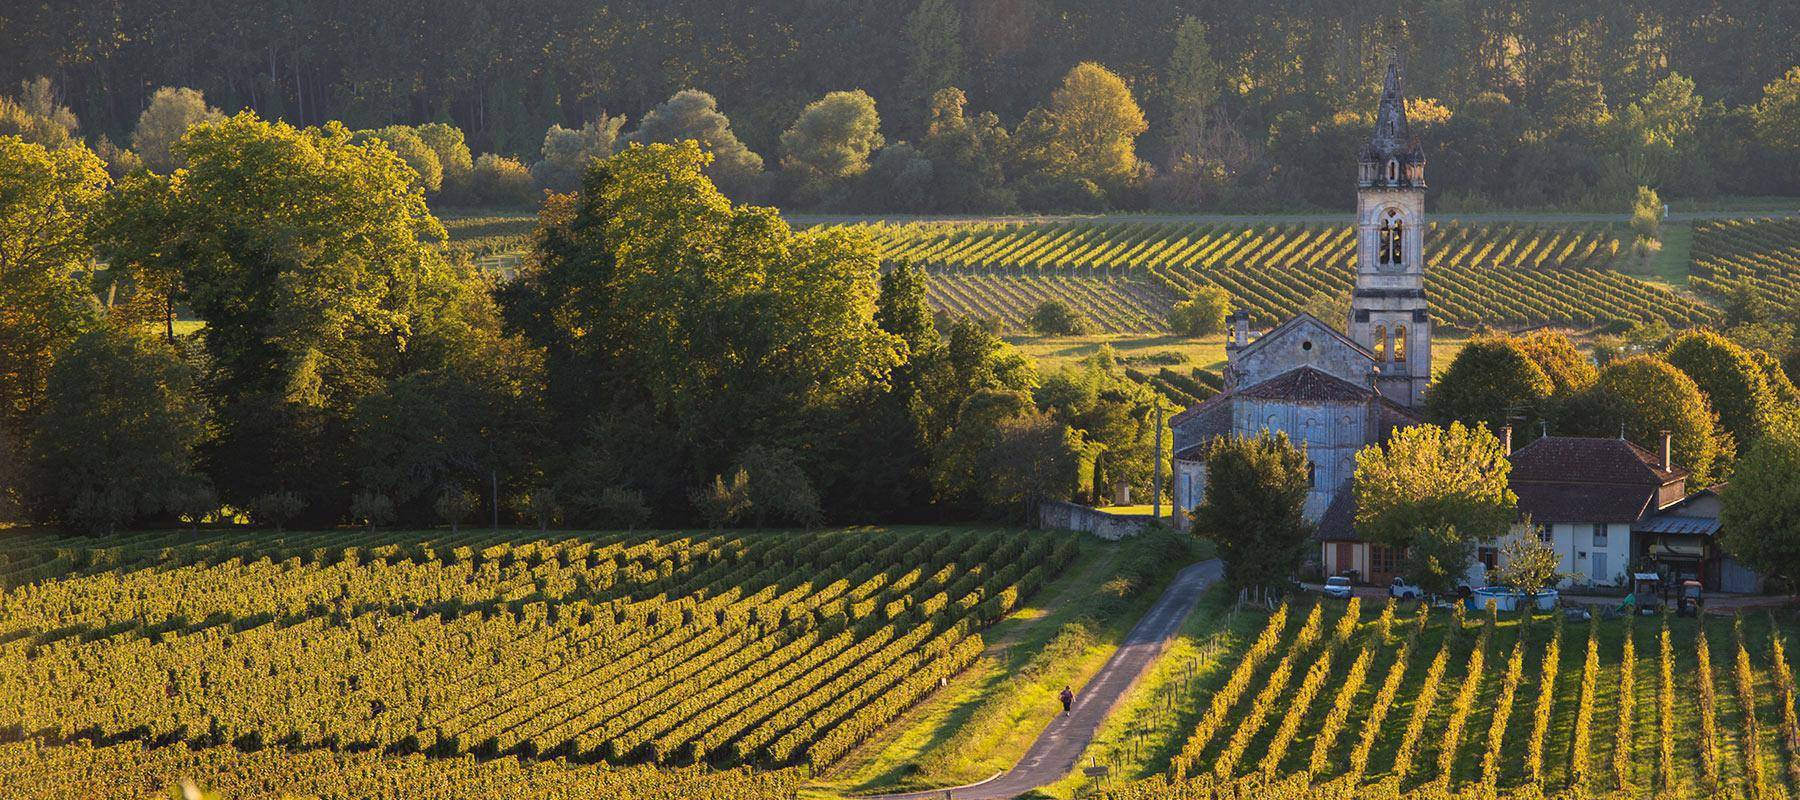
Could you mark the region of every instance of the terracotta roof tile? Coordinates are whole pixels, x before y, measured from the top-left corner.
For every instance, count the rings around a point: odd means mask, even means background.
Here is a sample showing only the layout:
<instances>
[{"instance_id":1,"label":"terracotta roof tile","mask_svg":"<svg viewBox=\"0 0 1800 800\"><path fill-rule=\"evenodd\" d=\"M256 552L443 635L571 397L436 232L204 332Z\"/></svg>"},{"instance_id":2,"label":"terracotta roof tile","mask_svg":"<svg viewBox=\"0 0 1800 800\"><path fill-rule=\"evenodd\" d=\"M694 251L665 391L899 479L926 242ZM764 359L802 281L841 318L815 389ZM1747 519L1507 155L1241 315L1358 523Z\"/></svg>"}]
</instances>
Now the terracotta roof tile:
<instances>
[{"instance_id":1,"label":"terracotta roof tile","mask_svg":"<svg viewBox=\"0 0 1800 800\"><path fill-rule=\"evenodd\" d=\"M1368 400L1374 392L1309 366L1302 366L1265 381L1239 390L1237 396L1258 399L1303 402L1359 402Z\"/></svg>"},{"instance_id":2,"label":"terracotta roof tile","mask_svg":"<svg viewBox=\"0 0 1800 800\"><path fill-rule=\"evenodd\" d=\"M1601 483L1658 486L1687 476L1687 471L1677 466L1671 470L1663 470L1658 456L1623 439L1614 438L1560 437L1543 437L1511 454L1513 482L1536 481L1559 483Z\"/></svg>"}]
</instances>

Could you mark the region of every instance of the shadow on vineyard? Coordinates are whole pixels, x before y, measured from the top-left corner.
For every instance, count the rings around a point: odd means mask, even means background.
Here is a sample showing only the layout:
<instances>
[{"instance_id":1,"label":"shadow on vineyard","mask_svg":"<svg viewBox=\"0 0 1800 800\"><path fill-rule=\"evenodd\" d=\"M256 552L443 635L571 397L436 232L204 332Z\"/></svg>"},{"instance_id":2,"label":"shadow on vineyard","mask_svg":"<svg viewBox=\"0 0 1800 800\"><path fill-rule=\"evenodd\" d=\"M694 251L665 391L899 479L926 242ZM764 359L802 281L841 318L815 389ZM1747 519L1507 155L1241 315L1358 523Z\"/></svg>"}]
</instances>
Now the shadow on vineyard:
<instances>
[{"instance_id":1,"label":"shadow on vineyard","mask_svg":"<svg viewBox=\"0 0 1800 800\"><path fill-rule=\"evenodd\" d=\"M1122 780L1087 784L1113 800L1152 800L1238 797L1457 796L1788 797L1800 772L1790 650L1800 623L1787 611L1694 619L1653 616L1580 622L1545 613L1526 619L1424 608L1301 599L1270 614L1238 611L1258 623L1196 625L1150 683L1150 696L1126 713L1136 729L1099 752ZM1154 704L1170 698L1181 713L1157 713Z\"/></svg>"},{"instance_id":2,"label":"shadow on vineyard","mask_svg":"<svg viewBox=\"0 0 1800 800\"><path fill-rule=\"evenodd\" d=\"M983 634L1083 555L1075 535L947 528L870 528L826 531L695 533L380 532L143 534L82 540L15 532L0 543L0 698L10 742L0 746L0 773L9 783L83 763L77 797L147 793L198 773L226 795L272 790L329 796L485 796L470 786L519 784L544 797L630 785L657 797L790 797L801 773L826 767L972 663L985 649ZM386 793L411 781L446 793ZM692 769L754 765L758 771ZM611 768L645 762L660 770Z\"/></svg>"}]
</instances>

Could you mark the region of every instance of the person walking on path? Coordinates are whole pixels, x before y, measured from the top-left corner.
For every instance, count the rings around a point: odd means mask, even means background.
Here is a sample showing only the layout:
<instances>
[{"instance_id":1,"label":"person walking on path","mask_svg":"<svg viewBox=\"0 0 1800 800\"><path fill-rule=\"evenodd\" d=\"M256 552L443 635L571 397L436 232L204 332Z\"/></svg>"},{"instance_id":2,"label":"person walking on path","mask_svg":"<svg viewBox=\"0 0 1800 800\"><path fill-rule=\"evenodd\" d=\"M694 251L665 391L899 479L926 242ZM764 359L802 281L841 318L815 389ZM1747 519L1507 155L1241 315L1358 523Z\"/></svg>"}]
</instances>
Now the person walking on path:
<instances>
[{"instance_id":1,"label":"person walking on path","mask_svg":"<svg viewBox=\"0 0 1800 800\"><path fill-rule=\"evenodd\" d=\"M1059 696L1064 709L1064 715L1067 716L1071 711L1074 695L1069 687L1065 686L1061 691Z\"/></svg>"}]
</instances>

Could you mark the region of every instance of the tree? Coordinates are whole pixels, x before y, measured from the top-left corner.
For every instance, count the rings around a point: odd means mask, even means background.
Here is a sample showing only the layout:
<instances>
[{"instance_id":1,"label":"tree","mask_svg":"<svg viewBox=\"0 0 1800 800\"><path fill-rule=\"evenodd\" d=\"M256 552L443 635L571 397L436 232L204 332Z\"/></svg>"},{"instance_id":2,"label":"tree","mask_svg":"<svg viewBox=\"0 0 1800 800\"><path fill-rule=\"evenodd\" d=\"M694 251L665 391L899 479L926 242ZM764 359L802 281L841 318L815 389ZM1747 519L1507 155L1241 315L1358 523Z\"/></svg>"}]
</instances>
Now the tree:
<instances>
[{"instance_id":1,"label":"tree","mask_svg":"<svg viewBox=\"0 0 1800 800\"><path fill-rule=\"evenodd\" d=\"M1636 442L1659 442L1662 431L1671 431L1674 461L1689 470L1691 482L1702 487L1723 478L1722 470L1733 449L1728 437L1721 437L1717 417L1693 379L1667 362L1644 354L1615 361L1602 370L1586 404L1592 411L1574 424L1590 435L1619 435L1621 425L1625 436Z\"/></svg>"},{"instance_id":2,"label":"tree","mask_svg":"<svg viewBox=\"0 0 1800 800\"><path fill-rule=\"evenodd\" d=\"M1308 314L1334 329L1346 333L1351 311L1351 300L1349 292L1321 291L1314 294L1301 306L1300 311Z\"/></svg>"},{"instance_id":3,"label":"tree","mask_svg":"<svg viewBox=\"0 0 1800 800\"><path fill-rule=\"evenodd\" d=\"M984 112L971 118L965 115L966 95L954 86L936 91L931 98L927 131L920 143L920 150L932 167L932 186L930 196L936 208L946 211L985 211L1008 210L1016 204L1018 198L1007 188L1004 166L1011 153L1011 138L994 113Z\"/></svg>"},{"instance_id":4,"label":"tree","mask_svg":"<svg viewBox=\"0 0 1800 800\"><path fill-rule=\"evenodd\" d=\"M194 123L222 120L222 112L206 104L203 93L195 89L164 86L155 91L148 106L139 116L131 135L131 146L146 168L166 174L185 164L173 149L174 144Z\"/></svg>"},{"instance_id":5,"label":"tree","mask_svg":"<svg viewBox=\"0 0 1800 800\"><path fill-rule=\"evenodd\" d=\"M1538 330L1515 338L1516 343L1550 380L1554 397L1565 397L1588 388L1597 380L1598 370L1580 351L1567 335L1556 331Z\"/></svg>"},{"instance_id":6,"label":"tree","mask_svg":"<svg viewBox=\"0 0 1800 800\"><path fill-rule=\"evenodd\" d=\"M763 169L763 159L742 143L731 129L729 119L719 111L716 99L706 92L686 88L645 115L627 141L641 144L662 143L666 144L689 140L698 142L702 150L712 157L705 174L729 197L747 197L755 194L757 181Z\"/></svg>"},{"instance_id":7,"label":"tree","mask_svg":"<svg viewBox=\"0 0 1800 800\"><path fill-rule=\"evenodd\" d=\"M290 491L282 490L263 494L255 498L251 506L252 514L259 523L273 525L278 533L284 532L286 524L294 519L305 509L306 503L300 496Z\"/></svg>"},{"instance_id":8,"label":"tree","mask_svg":"<svg viewBox=\"0 0 1800 800\"><path fill-rule=\"evenodd\" d=\"M762 528L771 516L807 527L815 526L822 521L817 492L790 450L753 446L741 457L742 469L748 476L748 497L757 528Z\"/></svg>"},{"instance_id":9,"label":"tree","mask_svg":"<svg viewBox=\"0 0 1800 800\"><path fill-rule=\"evenodd\" d=\"M1225 331L1225 319L1230 309L1230 295L1225 289L1211 284L1197 286L1188 299L1177 302L1170 311L1169 322L1172 329L1178 334L1191 337L1209 336Z\"/></svg>"},{"instance_id":10,"label":"tree","mask_svg":"<svg viewBox=\"0 0 1800 800\"><path fill-rule=\"evenodd\" d=\"M378 526L392 524L396 517L393 501L384 494L364 491L358 493L351 499L350 514L352 520L363 522L372 533Z\"/></svg>"},{"instance_id":11,"label":"tree","mask_svg":"<svg viewBox=\"0 0 1800 800\"><path fill-rule=\"evenodd\" d=\"M1755 133L1762 143L1773 149L1790 153L1800 153L1800 66L1794 66L1781 77L1764 86L1762 97L1752 112Z\"/></svg>"},{"instance_id":12,"label":"tree","mask_svg":"<svg viewBox=\"0 0 1800 800\"><path fill-rule=\"evenodd\" d=\"M1634 249L1641 255L1645 255L1660 247L1662 204L1656 192L1648 187L1639 186L1633 199L1630 226L1634 233Z\"/></svg>"},{"instance_id":13,"label":"tree","mask_svg":"<svg viewBox=\"0 0 1800 800\"><path fill-rule=\"evenodd\" d=\"M994 386L982 386L962 398L947 429L934 443L931 472L936 503L942 507L973 513L981 510L999 480L994 474L995 461L991 456L1003 422L1029 414L1035 410L1030 396L1021 390Z\"/></svg>"},{"instance_id":14,"label":"tree","mask_svg":"<svg viewBox=\"0 0 1800 800\"><path fill-rule=\"evenodd\" d=\"M416 131L421 141L432 150L438 161L442 176L442 194L445 198L460 202L467 202L470 182L473 174L473 159L462 130L444 122L433 122L417 126Z\"/></svg>"},{"instance_id":15,"label":"tree","mask_svg":"<svg viewBox=\"0 0 1800 800\"><path fill-rule=\"evenodd\" d=\"M20 446L42 399L55 355L98 322L98 309L91 292L78 275L92 257L90 226L109 182L101 161L82 146L53 151L13 136L0 136L0 433Z\"/></svg>"},{"instance_id":16,"label":"tree","mask_svg":"<svg viewBox=\"0 0 1800 800\"><path fill-rule=\"evenodd\" d=\"M868 169L870 155L884 144L874 99L861 90L849 91L834 91L805 107L794 123L781 137L784 153L781 164L800 197L816 199L829 187L860 175Z\"/></svg>"},{"instance_id":17,"label":"tree","mask_svg":"<svg viewBox=\"0 0 1800 800\"><path fill-rule=\"evenodd\" d=\"M484 153L474 161L470 181L470 192L474 200L482 204L509 207L528 207L534 205L540 196L533 184L530 170L516 159L491 153Z\"/></svg>"},{"instance_id":18,"label":"tree","mask_svg":"<svg viewBox=\"0 0 1800 800\"><path fill-rule=\"evenodd\" d=\"M839 231L794 231L771 209L732 205L703 174L707 156L695 142L630 146L588 173L581 193L546 206L540 247L533 265L503 291L510 326L547 351L548 399L556 426L587 433L586 465L631 465L631 482L663 516L687 512L686 489L735 467L734 458L756 445L810 453L847 428L842 413L903 362L902 343L874 320L881 260L868 238ZM619 478L598 473L590 485L611 485ZM570 462L564 476L585 467Z\"/></svg>"},{"instance_id":19,"label":"tree","mask_svg":"<svg viewBox=\"0 0 1800 800\"><path fill-rule=\"evenodd\" d=\"M1383 445L1370 445L1357 453L1353 487L1356 506L1355 525L1358 532L1372 541L1395 548L1409 548L1420 534L1457 538L1467 544L1495 539L1504 534L1516 517L1517 498L1507 484L1511 466L1497 438L1489 429L1452 422L1448 427L1426 424L1397 429Z\"/></svg>"},{"instance_id":20,"label":"tree","mask_svg":"<svg viewBox=\"0 0 1800 800\"><path fill-rule=\"evenodd\" d=\"M597 508L603 516L608 526L623 526L628 532L642 524L650 517L651 511L641 492L626 487L616 486L603 490L596 503Z\"/></svg>"},{"instance_id":21,"label":"tree","mask_svg":"<svg viewBox=\"0 0 1800 800\"><path fill-rule=\"evenodd\" d=\"M1776 397L1763 367L1748 351L1713 331L1702 329L1682 332L1672 341L1664 356L1668 363L1692 379L1718 417L1719 426L1743 447L1760 437L1777 412Z\"/></svg>"},{"instance_id":22,"label":"tree","mask_svg":"<svg viewBox=\"0 0 1800 800\"><path fill-rule=\"evenodd\" d=\"M375 141L384 145L402 160L416 174L411 185L427 193L437 193L443 186L443 169L435 150L427 144L414 128L402 125L391 125L380 129L357 132L354 140L360 143Z\"/></svg>"},{"instance_id":23,"label":"tree","mask_svg":"<svg viewBox=\"0 0 1800 800\"><path fill-rule=\"evenodd\" d=\"M1800 472L1800 423L1790 416L1781 420L1751 446L1737 465L1731 482L1721 491L1720 542L1724 549L1753 569L1768 575L1792 580L1800 576L1800 482L1793 477Z\"/></svg>"},{"instance_id":24,"label":"tree","mask_svg":"<svg viewBox=\"0 0 1800 800\"><path fill-rule=\"evenodd\" d=\"M1534 427L1555 387L1553 382L1530 356L1519 341L1509 336L1484 336L1470 341L1433 383L1427 397L1427 412L1439 425L1455 422L1497 430L1517 419L1527 431Z\"/></svg>"},{"instance_id":25,"label":"tree","mask_svg":"<svg viewBox=\"0 0 1800 800\"><path fill-rule=\"evenodd\" d=\"M58 150L81 144L76 132L79 127L77 117L66 107L57 102L49 78L39 77L21 82L21 92L16 98L0 97L0 137L14 136L50 150Z\"/></svg>"},{"instance_id":26,"label":"tree","mask_svg":"<svg viewBox=\"0 0 1800 800\"><path fill-rule=\"evenodd\" d=\"M927 102L938 91L956 85L960 79L963 60L961 18L954 3L949 0L922 0L906 18L903 29L907 45L907 64L902 87L908 97L919 103Z\"/></svg>"},{"instance_id":27,"label":"tree","mask_svg":"<svg viewBox=\"0 0 1800 800\"><path fill-rule=\"evenodd\" d=\"M1535 527L1527 522L1525 533L1506 542L1500 549L1499 567L1490 573L1491 581L1510 587L1516 592L1529 595L1554 585L1568 576L1561 572L1561 555L1550 545L1536 536Z\"/></svg>"},{"instance_id":28,"label":"tree","mask_svg":"<svg viewBox=\"0 0 1800 800\"><path fill-rule=\"evenodd\" d=\"M1253 437L1218 437L1205 447L1206 485L1203 500L1191 513L1196 533L1216 543L1226 567L1226 580L1236 589L1269 589L1285 585L1300 561L1311 538L1312 527L1304 517L1304 503L1310 488L1306 456L1289 441L1285 433L1264 430Z\"/></svg>"},{"instance_id":29,"label":"tree","mask_svg":"<svg viewBox=\"0 0 1800 800\"><path fill-rule=\"evenodd\" d=\"M240 506L270 492L293 491L320 523L342 518L355 480L348 439L357 405L408 375L474 375L518 356L498 357L498 318L477 277L447 262L438 246L445 232L428 211L414 172L383 146L358 144L342 125L301 130L246 114L193 126L175 147L189 166L171 176L134 175L109 211L105 234L111 266L154 286L179 286L188 305L206 324L201 333L210 362L204 388L216 403L217 434L204 453L210 475L227 503Z\"/></svg>"},{"instance_id":30,"label":"tree","mask_svg":"<svg viewBox=\"0 0 1800 800\"><path fill-rule=\"evenodd\" d=\"M465 520L473 513L479 502L474 493L464 488L455 486L446 486L437 497L433 507L439 518L450 525L453 534L458 531L461 522Z\"/></svg>"},{"instance_id":31,"label":"tree","mask_svg":"<svg viewBox=\"0 0 1800 800\"><path fill-rule=\"evenodd\" d=\"M194 454L204 432L204 411L189 368L167 344L104 326L77 339L60 356L52 370L32 441L32 476L37 500L71 526L90 532L107 534L141 516L177 510L173 503L180 493L203 482L194 469Z\"/></svg>"},{"instance_id":32,"label":"tree","mask_svg":"<svg viewBox=\"0 0 1800 800\"><path fill-rule=\"evenodd\" d=\"M1021 138L1026 139L1026 158L1046 174L1063 179L1088 180L1101 187L1118 187L1137 174L1139 167L1134 140L1148 128L1142 112L1122 78L1096 63L1084 62L1071 69L1053 94L1049 107L1033 112L1021 125Z\"/></svg>"},{"instance_id":33,"label":"tree","mask_svg":"<svg viewBox=\"0 0 1800 800\"><path fill-rule=\"evenodd\" d=\"M1075 482L1081 444L1079 436L1044 412L1029 411L1019 415L1000 420L994 431L993 446L987 454L987 471L991 478L985 492L989 506L997 510L1017 503L1023 511L1025 524L1031 525L1043 500L1066 498Z\"/></svg>"},{"instance_id":34,"label":"tree","mask_svg":"<svg viewBox=\"0 0 1800 800\"><path fill-rule=\"evenodd\" d=\"M579 188L582 175L594 160L607 158L614 149L626 120L623 116L614 117L603 114L597 119L589 121L574 130L554 124L547 130L540 150L541 160L531 167L532 177L540 188L558 192L571 192Z\"/></svg>"},{"instance_id":35,"label":"tree","mask_svg":"<svg viewBox=\"0 0 1800 800\"><path fill-rule=\"evenodd\" d=\"M1053 298L1045 300L1035 307L1028 320L1029 327L1035 332L1050 335L1081 335L1091 330L1091 324L1063 300Z\"/></svg>"},{"instance_id":36,"label":"tree","mask_svg":"<svg viewBox=\"0 0 1800 800\"><path fill-rule=\"evenodd\" d=\"M1209 43L1207 26L1200 19L1190 16L1184 18L1176 31L1175 42L1167 65L1164 69L1166 98L1173 127L1200 125L1218 99L1222 83L1222 74Z\"/></svg>"},{"instance_id":37,"label":"tree","mask_svg":"<svg viewBox=\"0 0 1800 800\"><path fill-rule=\"evenodd\" d=\"M1603 84L1596 81L1578 78L1563 78L1552 83L1548 90L1540 117L1547 125L1552 135L1566 135L1582 139L1591 139L1597 135L1611 118Z\"/></svg>"},{"instance_id":38,"label":"tree","mask_svg":"<svg viewBox=\"0 0 1800 800\"><path fill-rule=\"evenodd\" d=\"M717 475L709 486L691 492L691 500L704 521L713 532L717 532L735 520L751 507L747 472L740 468L733 473L731 481L727 482L723 475Z\"/></svg>"},{"instance_id":39,"label":"tree","mask_svg":"<svg viewBox=\"0 0 1800 800\"><path fill-rule=\"evenodd\" d=\"M1475 554L1477 540L1461 533L1455 525L1446 523L1435 523L1418 531L1411 537L1402 566L1402 573L1408 581L1430 595L1436 596L1450 594L1463 581Z\"/></svg>"}]
</instances>

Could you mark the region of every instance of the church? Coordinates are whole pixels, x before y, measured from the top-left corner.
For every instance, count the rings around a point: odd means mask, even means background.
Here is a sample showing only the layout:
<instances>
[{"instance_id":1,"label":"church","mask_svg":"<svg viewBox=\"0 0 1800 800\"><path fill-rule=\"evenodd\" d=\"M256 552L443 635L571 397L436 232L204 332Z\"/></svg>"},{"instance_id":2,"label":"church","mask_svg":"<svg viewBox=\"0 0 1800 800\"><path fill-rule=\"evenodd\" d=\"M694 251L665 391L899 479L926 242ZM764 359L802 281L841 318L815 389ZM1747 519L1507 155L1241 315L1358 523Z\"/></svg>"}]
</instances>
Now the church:
<instances>
[{"instance_id":1,"label":"church","mask_svg":"<svg viewBox=\"0 0 1800 800\"><path fill-rule=\"evenodd\" d=\"M1189 511L1200 504L1207 480L1202 448L1217 435L1253 436L1264 429L1284 432L1308 454L1311 488L1304 508L1312 522L1346 514L1357 450L1382 441L1395 428L1418 423L1432 372L1432 326L1424 284L1424 154L1407 121L1401 68L1388 64L1371 141L1360 153L1356 187L1356 276L1346 333L1304 312L1254 336L1249 314L1237 310L1229 318L1222 392L1171 419L1174 444L1174 505ZM1400 554L1358 541L1323 541L1320 557L1328 575L1354 570L1365 577L1393 572ZM1186 513L1175 515L1180 526L1189 525Z\"/></svg>"}]
</instances>

